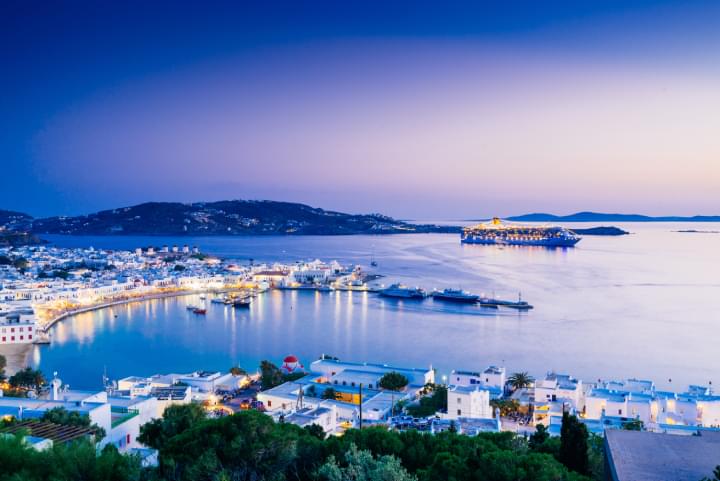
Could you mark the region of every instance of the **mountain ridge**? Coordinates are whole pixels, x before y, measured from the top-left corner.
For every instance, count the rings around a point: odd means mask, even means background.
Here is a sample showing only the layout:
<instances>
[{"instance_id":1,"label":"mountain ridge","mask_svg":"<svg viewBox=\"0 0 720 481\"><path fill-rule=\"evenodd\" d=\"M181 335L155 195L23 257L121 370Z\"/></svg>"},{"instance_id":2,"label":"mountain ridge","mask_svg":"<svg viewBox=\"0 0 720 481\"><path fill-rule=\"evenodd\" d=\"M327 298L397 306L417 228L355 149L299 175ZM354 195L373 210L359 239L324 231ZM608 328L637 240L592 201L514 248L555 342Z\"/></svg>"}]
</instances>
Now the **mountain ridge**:
<instances>
[{"instance_id":1,"label":"mountain ridge","mask_svg":"<svg viewBox=\"0 0 720 481\"><path fill-rule=\"evenodd\" d=\"M459 227L407 223L381 214L350 214L313 207L305 204L264 200L227 200L225 201L186 203L172 202L148 202L131 206L105 210L81 216L58 216L31 220L30 230L36 234L100 235L327 235L378 234L447 232L459 232Z\"/></svg>"},{"instance_id":2,"label":"mountain ridge","mask_svg":"<svg viewBox=\"0 0 720 481\"><path fill-rule=\"evenodd\" d=\"M700 215L690 216L650 216L638 214L600 213L587 211L583 211L572 214L563 216L546 213L533 213L516 216L507 217L507 220L515 221L536 222L639 222L720 222L720 216L704 216Z\"/></svg>"}]
</instances>

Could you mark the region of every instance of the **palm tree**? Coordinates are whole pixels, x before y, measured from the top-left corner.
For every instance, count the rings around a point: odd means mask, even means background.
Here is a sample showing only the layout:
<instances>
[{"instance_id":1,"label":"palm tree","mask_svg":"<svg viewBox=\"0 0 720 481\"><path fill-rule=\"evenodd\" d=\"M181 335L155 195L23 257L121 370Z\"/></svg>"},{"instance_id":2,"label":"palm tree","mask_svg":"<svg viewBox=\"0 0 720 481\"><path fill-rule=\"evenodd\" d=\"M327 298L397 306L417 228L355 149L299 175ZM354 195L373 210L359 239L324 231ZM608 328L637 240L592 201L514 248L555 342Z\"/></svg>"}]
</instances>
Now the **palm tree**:
<instances>
[{"instance_id":1,"label":"palm tree","mask_svg":"<svg viewBox=\"0 0 720 481\"><path fill-rule=\"evenodd\" d=\"M519 389L528 388L533 384L535 380L528 372L517 372L512 374L508 377L508 381L514 392Z\"/></svg>"}]
</instances>

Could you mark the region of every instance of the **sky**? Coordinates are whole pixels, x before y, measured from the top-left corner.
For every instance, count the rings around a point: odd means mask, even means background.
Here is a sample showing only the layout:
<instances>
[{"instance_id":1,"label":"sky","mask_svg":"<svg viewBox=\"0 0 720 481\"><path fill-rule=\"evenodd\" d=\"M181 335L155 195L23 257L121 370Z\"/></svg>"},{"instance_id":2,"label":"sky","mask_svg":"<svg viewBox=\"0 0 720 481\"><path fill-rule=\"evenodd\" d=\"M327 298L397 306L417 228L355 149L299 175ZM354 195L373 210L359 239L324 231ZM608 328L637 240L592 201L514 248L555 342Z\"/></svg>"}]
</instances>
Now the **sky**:
<instances>
[{"instance_id":1,"label":"sky","mask_svg":"<svg viewBox=\"0 0 720 481\"><path fill-rule=\"evenodd\" d=\"M208 201L226 199L266 199L298 202L353 213L378 212L407 219L459 219L538 212L562 214L585 210L663 215L720 214L720 1L584 1L424 2L361 1L165 2L45 2L10 0L0 4L0 207L39 216L79 214L149 201Z\"/></svg>"}]
</instances>

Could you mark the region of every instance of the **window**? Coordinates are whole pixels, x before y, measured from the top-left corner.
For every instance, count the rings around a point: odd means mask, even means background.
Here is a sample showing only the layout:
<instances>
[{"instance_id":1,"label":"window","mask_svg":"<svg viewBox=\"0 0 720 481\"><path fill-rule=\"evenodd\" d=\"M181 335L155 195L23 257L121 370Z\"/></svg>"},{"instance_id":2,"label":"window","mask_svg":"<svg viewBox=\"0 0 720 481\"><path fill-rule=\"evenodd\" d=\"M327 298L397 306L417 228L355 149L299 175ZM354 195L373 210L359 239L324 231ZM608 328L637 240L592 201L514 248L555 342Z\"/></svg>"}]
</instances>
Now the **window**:
<instances>
[{"instance_id":1,"label":"window","mask_svg":"<svg viewBox=\"0 0 720 481\"><path fill-rule=\"evenodd\" d=\"M32 340L32 335L28 335L28 339L31 340Z\"/></svg>"},{"instance_id":2,"label":"window","mask_svg":"<svg viewBox=\"0 0 720 481\"><path fill-rule=\"evenodd\" d=\"M2 342L6 342L6 338L4 335L2 338Z\"/></svg>"},{"instance_id":3,"label":"window","mask_svg":"<svg viewBox=\"0 0 720 481\"><path fill-rule=\"evenodd\" d=\"M11 332L15 332L15 328L11 328Z\"/></svg>"},{"instance_id":4,"label":"window","mask_svg":"<svg viewBox=\"0 0 720 481\"><path fill-rule=\"evenodd\" d=\"M272 406L272 402L273 401L269 400L267 402L268 407L271 407Z\"/></svg>"},{"instance_id":5,"label":"window","mask_svg":"<svg viewBox=\"0 0 720 481\"><path fill-rule=\"evenodd\" d=\"M2 333L6 333L6 328L2 328Z\"/></svg>"},{"instance_id":6,"label":"window","mask_svg":"<svg viewBox=\"0 0 720 481\"><path fill-rule=\"evenodd\" d=\"M20 327L19 330L19 332L23 332L24 328L22 327Z\"/></svg>"},{"instance_id":7,"label":"window","mask_svg":"<svg viewBox=\"0 0 720 481\"><path fill-rule=\"evenodd\" d=\"M23 340L24 338L24 336L20 336L20 340Z\"/></svg>"},{"instance_id":8,"label":"window","mask_svg":"<svg viewBox=\"0 0 720 481\"><path fill-rule=\"evenodd\" d=\"M31 332L32 331L32 327L28 327L28 332Z\"/></svg>"},{"instance_id":9,"label":"window","mask_svg":"<svg viewBox=\"0 0 720 481\"><path fill-rule=\"evenodd\" d=\"M129 444L131 442L130 435L131 434L127 434L126 437L126 443Z\"/></svg>"},{"instance_id":10,"label":"window","mask_svg":"<svg viewBox=\"0 0 720 481\"><path fill-rule=\"evenodd\" d=\"M459 408L457 411L457 415L460 416L461 416L461 411Z\"/></svg>"},{"instance_id":11,"label":"window","mask_svg":"<svg viewBox=\"0 0 720 481\"><path fill-rule=\"evenodd\" d=\"M15 336L11 336L11 341L15 341Z\"/></svg>"},{"instance_id":12,"label":"window","mask_svg":"<svg viewBox=\"0 0 720 481\"><path fill-rule=\"evenodd\" d=\"M457 399L457 403L460 404L461 404L462 398L458 397Z\"/></svg>"},{"instance_id":13,"label":"window","mask_svg":"<svg viewBox=\"0 0 720 481\"><path fill-rule=\"evenodd\" d=\"M618 409L618 415L622 415L622 409Z\"/></svg>"}]
</instances>

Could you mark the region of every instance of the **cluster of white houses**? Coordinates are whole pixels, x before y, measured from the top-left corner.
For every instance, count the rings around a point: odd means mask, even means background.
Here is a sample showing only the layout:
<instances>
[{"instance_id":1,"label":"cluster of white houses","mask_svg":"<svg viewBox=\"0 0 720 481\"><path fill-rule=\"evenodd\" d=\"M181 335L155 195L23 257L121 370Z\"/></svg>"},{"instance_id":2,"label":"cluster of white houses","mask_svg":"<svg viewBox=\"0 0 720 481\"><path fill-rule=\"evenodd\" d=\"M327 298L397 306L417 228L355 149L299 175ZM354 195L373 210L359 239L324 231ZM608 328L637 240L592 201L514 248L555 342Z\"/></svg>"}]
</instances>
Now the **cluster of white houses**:
<instances>
[{"instance_id":1,"label":"cluster of white houses","mask_svg":"<svg viewBox=\"0 0 720 481\"><path fill-rule=\"evenodd\" d=\"M57 377L52 380L49 392L40 397L34 396L28 398L4 397L0 390L0 416L8 418L12 417L21 422L41 418L46 411L56 408L63 408L68 411L87 415L92 423L104 429L106 435L99 443L100 448L110 443L114 445L122 452L144 449L137 439L142 425L162 416L167 406L209 399L217 390L231 390L237 388L247 382L247 376L237 376L227 373L201 371L187 374L158 375L146 378L138 377L129 377L118 381L116 386L99 391L68 390ZM33 444L44 447L48 446L48 440L38 440L36 435Z\"/></svg>"},{"instance_id":2,"label":"cluster of white houses","mask_svg":"<svg viewBox=\"0 0 720 481\"><path fill-rule=\"evenodd\" d=\"M518 401L520 412L526 413L530 425L545 424L552 435L559 435L563 412L575 413L591 432L602 434L606 429L619 428L633 422L641 422L643 429L656 432L691 434L701 430L714 430L720 428L720 396L715 396L708 387L692 386L683 394L657 390L652 382L639 380L609 381L586 385L569 375L551 372L528 387L512 391L508 386L505 367L490 366L483 371L453 371L447 378L447 412L437 412L432 422L442 426L452 421L461 432L498 431L503 428L497 412L490 401L506 398ZM391 422L398 403L414 403L426 384L436 382L433 369L399 368L380 364L354 363L330 359L321 359L312 363L305 377L261 393L258 397L272 416L301 424L317 422L329 433L338 431L344 426L357 426L361 418L367 424ZM399 392L385 391L378 386L379 378L390 372L398 372L409 379L408 387ZM333 390L332 398L322 395L328 388Z\"/></svg>"},{"instance_id":3,"label":"cluster of white houses","mask_svg":"<svg viewBox=\"0 0 720 481\"><path fill-rule=\"evenodd\" d=\"M201 255L196 247L168 247L141 249L133 251L111 251L88 249L71 249L42 246L33 246L13 249L0 249L0 256L9 259L24 259L23 267L8 263L0 264L0 324L13 323L18 315L25 321L28 310L35 310L38 326L14 326L18 334L21 327L24 334L0 336L0 344L34 342L36 335L26 333L28 327L42 329L64 314L107 304L157 295L239 288L326 286L333 282L350 283L359 279L359 270L341 266L336 262L326 263L318 260L306 263L241 265Z\"/></svg>"}]
</instances>

